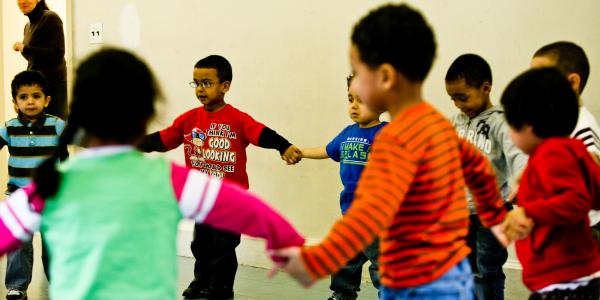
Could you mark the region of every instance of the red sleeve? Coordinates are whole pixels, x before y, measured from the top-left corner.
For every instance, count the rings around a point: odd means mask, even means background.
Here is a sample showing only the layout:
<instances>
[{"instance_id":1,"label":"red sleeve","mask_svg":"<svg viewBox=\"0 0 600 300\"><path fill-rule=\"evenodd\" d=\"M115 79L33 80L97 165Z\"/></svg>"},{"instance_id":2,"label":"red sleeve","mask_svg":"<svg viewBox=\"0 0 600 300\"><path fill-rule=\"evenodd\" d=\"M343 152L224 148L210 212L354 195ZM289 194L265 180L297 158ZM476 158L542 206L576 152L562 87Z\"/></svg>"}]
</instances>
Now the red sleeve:
<instances>
[{"instance_id":1,"label":"red sleeve","mask_svg":"<svg viewBox=\"0 0 600 300\"><path fill-rule=\"evenodd\" d=\"M241 112L240 119L244 122L242 123L244 134L249 143L258 146L259 138L262 131L266 126L252 118L251 116L245 113Z\"/></svg>"},{"instance_id":2,"label":"red sleeve","mask_svg":"<svg viewBox=\"0 0 600 300\"><path fill-rule=\"evenodd\" d=\"M587 218L588 213L592 206L592 199L586 186L581 167L577 164L577 158L565 148L553 146L548 148L544 153L539 153L539 155L543 155L543 163L537 163L527 173L534 172L539 177L545 188L546 192L550 197L543 199L529 199L521 202L527 216L533 219L536 225L543 225L547 224L562 225L577 223ZM537 157L538 162L542 161Z\"/></svg>"},{"instance_id":3,"label":"red sleeve","mask_svg":"<svg viewBox=\"0 0 600 300\"><path fill-rule=\"evenodd\" d=\"M171 150L176 148L183 143L184 130L185 122L196 113L196 108L183 114L176 118L173 122L171 126L167 128L160 131L160 136L163 144L166 150Z\"/></svg>"}]
</instances>

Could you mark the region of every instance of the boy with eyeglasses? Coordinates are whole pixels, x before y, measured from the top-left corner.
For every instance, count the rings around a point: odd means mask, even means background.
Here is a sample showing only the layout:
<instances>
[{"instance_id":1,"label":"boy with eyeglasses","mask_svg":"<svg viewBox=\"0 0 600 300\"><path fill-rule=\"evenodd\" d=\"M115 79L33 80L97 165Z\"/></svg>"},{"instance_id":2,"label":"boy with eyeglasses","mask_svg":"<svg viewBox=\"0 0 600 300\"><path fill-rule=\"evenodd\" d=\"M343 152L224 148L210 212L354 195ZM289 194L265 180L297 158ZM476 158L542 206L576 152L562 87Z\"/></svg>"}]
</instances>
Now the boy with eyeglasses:
<instances>
[{"instance_id":1,"label":"boy with eyeglasses","mask_svg":"<svg viewBox=\"0 0 600 300\"><path fill-rule=\"evenodd\" d=\"M163 152L176 148L183 143L186 165L216 177L236 182L245 188L249 188L248 176L246 172L246 147L250 144L269 149L277 149L288 164L296 164L301 158L301 151L277 133L243 112L226 103L224 97L230 88L232 77L232 69L230 63L223 56L211 55L197 62L193 70L193 81L189 83L195 90L195 95L203 105L179 116L170 127L146 136L138 146L144 152L156 151ZM237 264L235 249L240 242L240 235L218 230L202 225L195 225L191 250L196 260L194 270L194 279L183 293L184 299L233 299L233 287ZM214 192L209 189L207 193Z\"/></svg>"}]
</instances>

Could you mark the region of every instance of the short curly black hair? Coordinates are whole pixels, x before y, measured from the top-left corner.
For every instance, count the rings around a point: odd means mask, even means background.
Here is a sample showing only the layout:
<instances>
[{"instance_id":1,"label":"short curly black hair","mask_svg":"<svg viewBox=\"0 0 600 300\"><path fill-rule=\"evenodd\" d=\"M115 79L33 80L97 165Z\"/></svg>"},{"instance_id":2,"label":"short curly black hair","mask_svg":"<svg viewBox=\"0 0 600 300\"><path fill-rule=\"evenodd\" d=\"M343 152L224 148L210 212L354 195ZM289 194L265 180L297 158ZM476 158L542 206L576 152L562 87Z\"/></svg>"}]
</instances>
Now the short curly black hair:
<instances>
[{"instance_id":1,"label":"short curly black hair","mask_svg":"<svg viewBox=\"0 0 600 300\"><path fill-rule=\"evenodd\" d=\"M587 57L583 49L578 45L572 42L566 41L560 41L546 45L535 52L534 57L548 56L550 58L556 61L556 67L565 74L574 73L578 74L580 77L580 84L579 93L582 93L587 83L590 71L590 65Z\"/></svg>"},{"instance_id":2,"label":"short curly black hair","mask_svg":"<svg viewBox=\"0 0 600 300\"><path fill-rule=\"evenodd\" d=\"M48 96L48 86L47 79L41 72L33 70L27 70L19 73L14 77L11 83L11 91L13 99L16 99L17 94L19 89L23 86L29 86L38 85L42 90L45 96Z\"/></svg>"},{"instance_id":3,"label":"short curly black hair","mask_svg":"<svg viewBox=\"0 0 600 300\"><path fill-rule=\"evenodd\" d=\"M545 138L556 136L562 137L569 136L575 128L579 113L579 106L577 97L563 73L558 68L546 68L532 69L523 73L514 79L503 92L501 99L507 121L510 126L518 130L527 125L533 126L533 131L538 137Z\"/></svg>"},{"instance_id":4,"label":"short curly black hair","mask_svg":"<svg viewBox=\"0 0 600 300\"><path fill-rule=\"evenodd\" d=\"M481 56L474 54L463 54L454 60L447 72L445 78L446 83L458 80L462 78L469 87L480 88L486 80L491 86L492 82L492 73L489 64Z\"/></svg>"},{"instance_id":5,"label":"short curly black hair","mask_svg":"<svg viewBox=\"0 0 600 300\"><path fill-rule=\"evenodd\" d=\"M232 67L230 63L227 59L222 56L218 55L210 55L200 60L195 64L194 68L199 68L216 69L218 78L221 83L226 82L231 82L233 74L232 71Z\"/></svg>"},{"instance_id":6,"label":"short curly black hair","mask_svg":"<svg viewBox=\"0 0 600 300\"><path fill-rule=\"evenodd\" d=\"M431 28L420 12L404 4L388 4L374 10L360 20L354 27L351 39L353 44L360 54L360 59L370 67L375 68L385 63L389 64L411 81L423 82L430 70L436 53L436 44L434 34Z\"/></svg>"}]
</instances>

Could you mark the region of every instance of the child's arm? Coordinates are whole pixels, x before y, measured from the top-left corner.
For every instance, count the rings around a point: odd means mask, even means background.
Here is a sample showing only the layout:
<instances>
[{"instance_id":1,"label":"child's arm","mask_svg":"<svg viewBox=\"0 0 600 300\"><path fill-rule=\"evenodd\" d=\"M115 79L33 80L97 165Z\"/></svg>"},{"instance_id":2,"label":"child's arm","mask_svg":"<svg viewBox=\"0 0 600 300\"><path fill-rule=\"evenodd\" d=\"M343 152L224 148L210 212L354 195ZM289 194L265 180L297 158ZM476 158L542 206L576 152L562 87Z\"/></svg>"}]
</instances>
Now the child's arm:
<instances>
[{"instance_id":1,"label":"child's arm","mask_svg":"<svg viewBox=\"0 0 600 300\"><path fill-rule=\"evenodd\" d=\"M175 193L179 203L180 210L185 217L193 219L198 223L203 223L220 229L266 239L268 249L278 249L293 246L303 245L304 239L287 220L257 197L234 184L222 181L195 170L191 170L180 166L172 165L172 171L171 175Z\"/></svg>"},{"instance_id":2,"label":"child's arm","mask_svg":"<svg viewBox=\"0 0 600 300\"><path fill-rule=\"evenodd\" d=\"M3 147L8 145L8 141L7 143L8 137L7 128L3 126L4 127L0 127L0 149L4 148Z\"/></svg>"},{"instance_id":3,"label":"child's arm","mask_svg":"<svg viewBox=\"0 0 600 300\"><path fill-rule=\"evenodd\" d=\"M519 149L512 141L508 133L508 125L504 122L499 130L498 139L501 145L507 166L509 169L512 178L515 179L520 176L522 172L527 164L528 160L528 156Z\"/></svg>"},{"instance_id":4,"label":"child's arm","mask_svg":"<svg viewBox=\"0 0 600 300\"><path fill-rule=\"evenodd\" d=\"M508 213L505 222L505 231L510 240L520 240L526 238L529 234L534 225L534 223L531 219L527 217L522 207L518 206L520 207L516 207Z\"/></svg>"},{"instance_id":5,"label":"child's arm","mask_svg":"<svg viewBox=\"0 0 600 300\"><path fill-rule=\"evenodd\" d=\"M161 136L159 131L152 133L145 136L141 139L137 145L137 147L140 151L145 152L165 152L168 150L165 146L162 141Z\"/></svg>"},{"instance_id":6,"label":"child's arm","mask_svg":"<svg viewBox=\"0 0 600 300\"><path fill-rule=\"evenodd\" d=\"M183 143L184 134L190 134L184 130L185 124L189 122L189 120L195 117L197 113L197 109L193 109L176 118L170 126L164 129L145 136L136 145L139 150L145 152L151 152L155 151L160 152L165 152L176 148Z\"/></svg>"},{"instance_id":7,"label":"child's arm","mask_svg":"<svg viewBox=\"0 0 600 300\"><path fill-rule=\"evenodd\" d=\"M40 213L43 208L43 201L37 197L32 198L34 187L31 185L23 189L20 189L11 194L4 202L0 203L0 255L4 254L18 248L22 243L30 240L34 232L39 230L41 219Z\"/></svg>"},{"instance_id":8,"label":"child's arm","mask_svg":"<svg viewBox=\"0 0 600 300\"><path fill-rule=\"evenodd\" d=\"M581 109L576 130L577 131L573 133L573 137L582 141L587 148L596 162L600 161L600 127L595 117L586 109Z\"/></svg>"},{"instance_id":9,"label":"child's arm","mask_svg":"<svg viewBox=\"0 0 600 300\"><path fill-rule=\"evenodd\" d=\"M286 139L273 130L265 126L261 131L258 140L258 146L264 148L271 149L275 149L279 151L282 158L284 160L289 164L294 164L300 161L301 157L300 149L293 145Z\"/></svg>"},{"instance_id":10,"label":"child's arm","mask_svg":"<svg viewBox=\"0 0 600 300\"><path fill-rule=\"evenodd\" d=\"M506 165L509 171L510 177L509 184L510 190L507 201L511 202L515 202L516 197L522 173L526 166L528 161L528 156L515 146L510 137L508 131L508 125L504 121L498 129L497 139L502 148Z\"/></svg>"},{"instance_id":11,"label":"child's arm","mask_svg":"<svg viewBox=\"0 0 600 300\"><path fill-rule=\"evenodd\" d=\"M326 150L326 147L322 146L324 147L307 148L301 149L302 157L302 158L317 159L323 159L330 158Z\"/></svg>"},{"instance_id":12,"label":"child's arm","mask_svg":"<svg viewBox=\"0 0 600 300\"><path fill-rule=\"evenodd\" d=\"M550 197L543 199L526 199L526 201L520 200L519 204L524 210L525 215L533 220L536 225L567 225L579 222L588 217L588 213L592 207L592 198L582 173L582 168L576 158L570 153L569 149L558 147L553 147L545 151L543 163L536 164L534 169L539 178ZM590 160L589 166L593 164Z\"/></svg>"},{"instance_id":13,"label":"child's arm","mask_svg":"<svg viewBox=\"0 0 600 300\"><path fill-rule=\"evenodd\" d=\"M484 155L479 152L473 145L460 137L459 142L461 157L461 163L463 170L465 182L473 194L476 204L477 211L482 222L487 227L491 227L500 223L504 220L506 213L506 209L498 187L494 171L492 166Z\"/></svg>"},{"instance_id":14,"label":"child's arm","mask_svg":"<svg viewBox=\"0 0 600 300\"><path fill-rule=\"evenodd\" d=\"M355 198L352 205L345 215L335 223L323 241L318 245L301 249L300 253L304 267L313 280L334 273L375 239L378 234L390 226L404 199L417 171L418 161L412 153L405 149L392 137L380 134L372 147L368 162L362 174L355 193ZM281 256L288 256L283 252Z\"/></svg>"},{"instance_id":15,"label":"child's arm","mask_svg":"<svg viewBox=\"0 0 600 300\"><path fill-rule=\"evenodd\" d=\"M248 114L241 112L239 118L243 125L244 135L249 142L260 147L268 149L275 149L279 151L281 158L289 164L295 164L301 160L301 154L299 149L295 146L288 142L289 141L273 130L249 116Z\"/></svg>"},{"instance_id":16,"label":"child's arm","mask_svg":"<svg viewBox=\"0 0 600 300\"><path fill-rule=\"evenodd\" d=\"M63 120L57 117L57 120L55 124L55 128L57 137L60 137L63 133L66 127L66 122ZM68 148L66 147L69 145L65 145L65 146L56 150L60 152L59 157L59 161L63 162L67 160L69 156ZM81 141L71 141L71 144L81 146ZM57 138L57 142L58 144L58 140Z\"/></svg>"}]
</instances>

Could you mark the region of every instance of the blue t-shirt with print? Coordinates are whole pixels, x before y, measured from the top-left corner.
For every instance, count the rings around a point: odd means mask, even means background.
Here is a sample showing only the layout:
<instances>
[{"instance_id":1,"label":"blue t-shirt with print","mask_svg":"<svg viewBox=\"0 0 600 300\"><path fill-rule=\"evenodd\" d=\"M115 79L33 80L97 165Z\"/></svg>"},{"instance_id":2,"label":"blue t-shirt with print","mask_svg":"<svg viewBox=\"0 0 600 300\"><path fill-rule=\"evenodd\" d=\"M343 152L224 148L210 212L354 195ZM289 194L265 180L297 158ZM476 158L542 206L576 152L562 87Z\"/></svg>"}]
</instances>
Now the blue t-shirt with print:
<instances>
[{"instance_id":1,"label":"blue t-shirt with print","mask_svg":"<svg viewBox=\"0 0 600 300\"><path fill-rule=\"evenodd\" d=\"M383 122L375 126L367 128L360 128L358 124L354 124L347 127L330 142L326 147L326 151L330 158L340 163L340 176L344 188L340 195L340 203L342 214L345 214L351 203L354 197L354 192L361 174L367 162L372 142L379 131L388 122Z\"/></svg>"}]
</instances>

